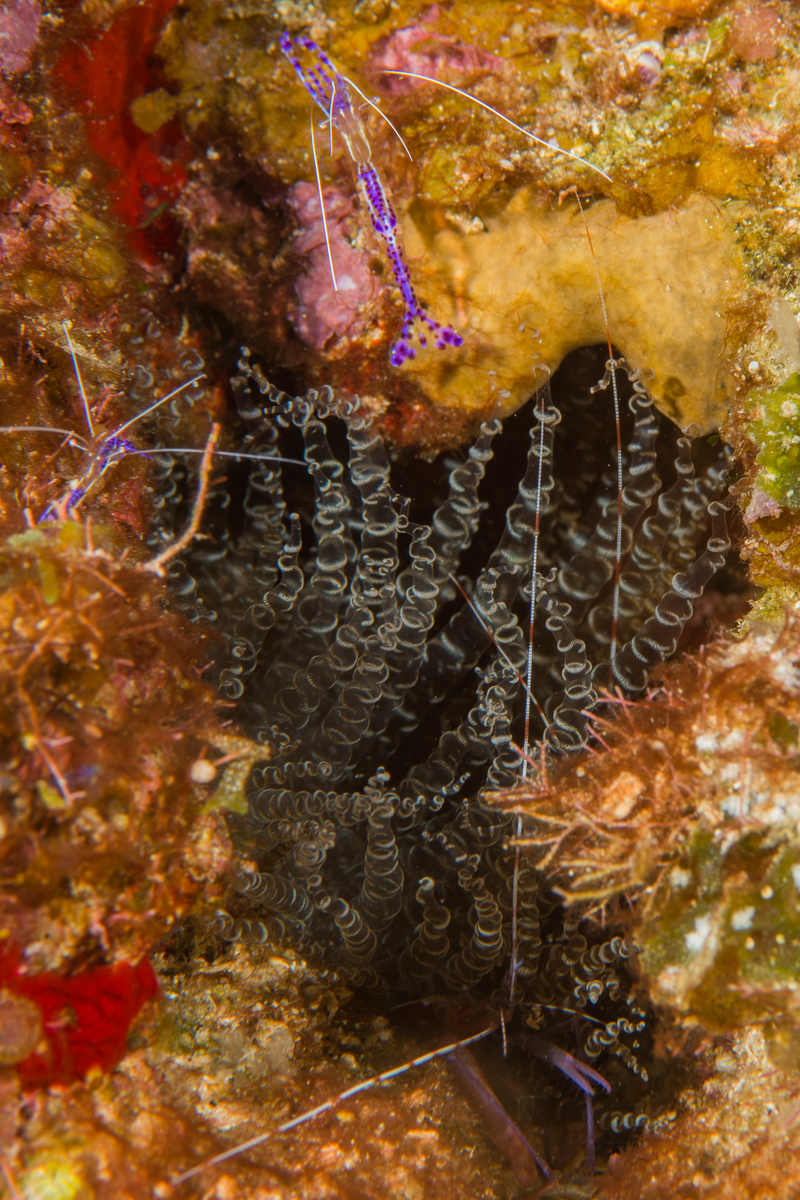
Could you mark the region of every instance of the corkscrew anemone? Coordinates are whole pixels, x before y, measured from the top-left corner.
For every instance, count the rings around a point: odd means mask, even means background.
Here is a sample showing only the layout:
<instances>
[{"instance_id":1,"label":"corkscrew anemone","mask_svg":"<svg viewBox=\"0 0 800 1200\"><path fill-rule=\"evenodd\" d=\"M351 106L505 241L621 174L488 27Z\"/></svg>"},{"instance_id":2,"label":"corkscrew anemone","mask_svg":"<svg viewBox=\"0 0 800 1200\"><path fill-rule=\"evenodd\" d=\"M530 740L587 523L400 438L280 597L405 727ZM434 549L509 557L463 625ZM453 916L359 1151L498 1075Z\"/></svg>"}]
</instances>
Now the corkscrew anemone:
<instances>
[{"instance_id":1,"label":"corkscrew anemone","mask_svg":"<svg viewBox=\"0 0 800 1200\"><path fill-rule=\"evenodd\" d=\"M602 402L583 396L560 432L561 414L546 386L536 396L524 474L505 516L505 526L460 603L452 581L482 548L480 487L502 427L499 419L485 422L466 460L451 470L447 495L426 524L393 488L386 450L369 414L327 389L291 399L271 387L245 353L232 386L248 434L243 450L265 455L250 474L240 518L222 490L216 496L213 546L194 550L173 572L175 603L200 620L214 620L227 642L216 666L220 688L266 751L248 783L249 818L237 832L251 863L239 877L240 902L222 921L228 938L253 931L265 941L287 939L350 983L397 1000L460 991L496 993L507 978L513 940L525 1002L593 1012L582 1026L579 1053L593 1059L607 1051L636 1066L624 1036L641 1028L622 965L633 949L621 938L586 937L524 860L517 875L509 842L513 819L481 798L483 789L511 788L519 780L521 760L513 739L520 724L527 650L520 621L530 595L533 547L538 516L536 599L544 625L534 633L535 688L542 715L540 758L573 754L590 739L598 676L632 697L643 688L650 668L672 654L697 597L726 557L723 453L697 477L688 440L678 436L672 484L663 491L657 469L659 430L667 427L637 376L631 376L624 487L618 500L615 474L598 476L592 449L602 428ZM300 481L271 460L282 438L299 435L314 486L314 509L287 517L287 499L308 505ZM622 513L616 654L609 661L618 507ZM571 475L553 474L567 437L580 465ZM709 513L713 529L701 554L695 544L706 536ZM162 536L170 522L167 502L161 512Z\"/></svg>"}]
</instances>

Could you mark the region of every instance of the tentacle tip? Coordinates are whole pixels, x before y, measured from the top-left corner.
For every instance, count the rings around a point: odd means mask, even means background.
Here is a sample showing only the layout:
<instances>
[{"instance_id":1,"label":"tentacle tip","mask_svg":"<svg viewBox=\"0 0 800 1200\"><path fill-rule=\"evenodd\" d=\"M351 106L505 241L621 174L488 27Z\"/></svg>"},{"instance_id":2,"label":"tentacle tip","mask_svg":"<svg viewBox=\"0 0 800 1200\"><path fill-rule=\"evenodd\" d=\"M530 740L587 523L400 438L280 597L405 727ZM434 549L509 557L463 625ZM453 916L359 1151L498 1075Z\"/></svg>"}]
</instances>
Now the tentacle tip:
<instances>
[{"instance_id":1,"label":"tentacle tip","mask_svg":"<svg viewBox=\"0 0 800 1200\"><path fill-rule=\"evenodd\" d=\"M463 346L463 337L454 330L448 326L444 326L439 331L437 339L437 348L444 349L449 347L456 348Z\"/></svg>"},{"instance_id":2,"label":"tentacle tip","mask_svg":"<svg viewBox=\"0 0 800 1200\"><path fill-rule=\"evenodd\" d=\"M391 364L395 367L401 367L406 360L410 360L416 358L416 351L401 336L401 340L393 347L391 354Z\"/></svg>"}]
</instances>

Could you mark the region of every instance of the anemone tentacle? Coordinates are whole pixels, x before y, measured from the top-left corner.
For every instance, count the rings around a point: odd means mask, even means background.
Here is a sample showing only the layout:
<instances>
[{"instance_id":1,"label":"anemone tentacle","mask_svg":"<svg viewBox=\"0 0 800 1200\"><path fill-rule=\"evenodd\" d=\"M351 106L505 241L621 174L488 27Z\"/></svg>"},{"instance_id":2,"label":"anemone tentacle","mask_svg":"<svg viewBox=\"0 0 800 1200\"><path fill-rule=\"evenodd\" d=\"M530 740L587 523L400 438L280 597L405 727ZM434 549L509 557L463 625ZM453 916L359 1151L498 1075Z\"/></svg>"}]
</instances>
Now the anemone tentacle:
<instances>
[{"instance_id":1,"label":"anemone tentacle","mask_svg":"<svg viewBox=\"0 0 800 1200\"><path fill-rule=\"evenodd\" d=\"M511 817L484 800L484 792L515 785L522 764L513 743L521 722L534 530L539 536L534 686L547 718L538 753L557 759L587 745L600 685L610 682L628 697L642 692L651 668L671 655L697 600L727 552L724 458L697 480L687 439L678 439L674 482L662 492L658 469L659 420L645 387L634 377L624 491L592 493L580 470L557 478L555 447L561 415L546 388L537 399L525 470L497 541L460 604L451 585L481 528L480 486L502 431L497 419L484 423L466 461L452 468L447 495L427 523L411 522L407 503L393 490L388 453L368 412L326 388L291 398L272 388L244 354L233 390L248 433L246 448L274 452L283 427L301 437L315 496L304 521L288 512L279 465L259 461L251 471L237 534L217 529L217 546L196 548L174 569L175 603L201 621L213 612L228 647L215 666L223 694L235 702L247 732L270 748L246 785L250 815L240 833L257 870L240 876L241 914L223 918L225 935L286 936L344 980L399 999L466 990L502 994L516 920L519 964L517 994L536 1005L556 1004L597 1013L580 1049L592 1059L609 1051L636 1066L623 1038L641 1028L641 1015L624 992L630 945L620 936L589 942L569 914L553 919L557 904L530 862L515 875ZM609 592L614 576L618 509L622 515L618 650L609 662Z\"/></svg>"}]
</instances>

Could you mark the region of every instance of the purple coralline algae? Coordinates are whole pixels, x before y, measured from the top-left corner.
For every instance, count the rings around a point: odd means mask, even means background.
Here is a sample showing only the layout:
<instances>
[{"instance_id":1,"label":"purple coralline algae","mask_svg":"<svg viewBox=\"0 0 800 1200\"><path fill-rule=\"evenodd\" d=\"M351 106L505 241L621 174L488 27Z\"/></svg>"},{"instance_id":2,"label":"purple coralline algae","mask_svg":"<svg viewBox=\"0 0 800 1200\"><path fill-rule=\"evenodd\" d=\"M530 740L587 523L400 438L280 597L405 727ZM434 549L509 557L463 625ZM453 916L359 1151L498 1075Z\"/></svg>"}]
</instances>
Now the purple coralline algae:
<instances>
[{"instance_id":1,"label":"purple coralline algae","mask_svg":"<svg viewBox=\"0 0 800 1200\"><path fill-rule=\"evenodd\" d=\"M439 5L434 4L415 23L392 32L371 54L367 66L370 74L399 70L417 73L437 79L456 74L467 77L485 71L501 74L508 71L509 63L490 52L447 35L435 33L435 26L441 15ZM381 91L393 95L402 95L425 85L416 80L385 76L381 81Z\"/></svg>"},{"instance_id":2,"label":"purple coralline algae","mask_svg":"<svg viewBox=\"0 0 800 1200\"><path fill-rule=\"evenodd\" d=\"M33 52L37 43L42 12L39 0L12 0L0 9L0 73L7 78L28 70L32 61Z\"/></svg>"}]
</instances>

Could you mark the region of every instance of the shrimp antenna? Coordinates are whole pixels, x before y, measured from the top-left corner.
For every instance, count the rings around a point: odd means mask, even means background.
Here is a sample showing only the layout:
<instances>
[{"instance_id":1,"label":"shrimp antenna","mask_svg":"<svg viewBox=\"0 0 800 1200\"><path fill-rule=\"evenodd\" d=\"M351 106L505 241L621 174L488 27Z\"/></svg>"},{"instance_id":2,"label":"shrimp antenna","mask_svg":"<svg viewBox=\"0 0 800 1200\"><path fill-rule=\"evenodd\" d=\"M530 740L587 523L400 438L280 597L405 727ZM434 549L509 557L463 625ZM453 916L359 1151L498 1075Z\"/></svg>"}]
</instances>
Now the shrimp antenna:
<instances>
[{"instance_id":1,"label":"shrimp antenna","mask_svg":"<svg viewBox=\"0 0 800 1200\"><path fill-rule=\"evenodd\" d=\"M577 161L601 176L609 182L613 182L612 177L598 167L582 157L549 142L532 133L516 123L487 103L459 88L422 74L418 73L396 70L383 70L380 74L393 75L414 78L427 81L470 100L495 116L534 142L554 152Z\"/></svg>"},{"instance_id":2,"label":"shrimp antenna","mask_svg":"<svg viewBox=\"0 0 800 1200\"><path fill-rule=\"evenodd\" d=\"M84 387L77 359L75 348L70 335L68 323L63 321L62 328L64 332L83 403L86 421L91 439L94 439L94 429L89 404Z\"/></svg>"},{"instance_id":3,"label":"shrimp antenna","mask_svg":"<svg viewBox=\"0 0 800 1200\"><path fill-rule=\"evenodd\" d=\"M602 282L589 228L579 194L575 189L575 194L587 237L597 283L599 296L605 327L609 358L608 367L610 371L616 431L617 469L617 516L615 562L615 573L612 606L612 629L609 655L611 660L615 657L618 631L622 545L623 507L623 472L621 434L620 407L616 370L613 355L609 321Z\"/></svg>"},{"instance_id":4,"label":"shrimp antenna","mask_svg":"<svg viewBox=\"0 0 800 1200\"><path fill-rule=\"evenodd\" d=\"M541 418L539 422L539 436L535 516L532 550L529 621L526 669L523 749L516 748L521 758L521 769L520 784L524 787L527 780L529 764L533 762L530 753L530 731L533 666L533 652L536 606L537 601L536 586L538 575L538 556L540 537L545 431L545 410L550 397L548 379L537 394L536 401L537 406L541 397ZM521 861L519 840L522 834L522 815L517 815L514 827L515 848L512 887L511 957L509 969L509 1003L514 1005L520 964L519 951L519 931L518 908ZM542 750L542 769L544 770L545 754Z\"/></svg>"},{"instance_id":5,"label":"shrimp antenna","mask_svg":"<svg viewBox=\"0 0 800 1200\"><path fill-rule=\"evenodd\" d=\"M297 465L308 469L309 464L305 461L286 457L262 455L238 451L226 451L213 449L212 453L213 457L225 457L263 462ZM128 451L129 454L136 454L146 457L156 458L162 455L173 454L196 454L201 455L205 453L205 448L175 447L156 447L147 449Z\"/></svg>"},{"instance_id":6,"label":"shrimp antenna","mask_svg":"<svg viewBox=\"0 0 800 1200\"><path fill-rule=\"evenodd\" d=\"M461 593L470 609L489 637L502 658L511 669L525 691L529 702L534 704L546 727L551 724L542 708L524 677L517 671L506 652L497 640L493 632L460 582L452 573L448 571L448 577Z\"/></svg>"},{"instance_id":7,"label":"shrimp antenna","mask_svg":"<svg viewBox=\"0 0 800 1200\"><path fill-rule=\"evenodd\" d=\"M110 437L118 437L120 433L145 416L172 398L204 378L206 374L202 373L185 382L141 412L132 417L122 425L118 427Z\"/></svg>"},{"instance_id":8,"label":"shrimp antenna","mask_svg":"<svg viewBox=\"0 0 800 1200\"><path fill-rule=\"evenodd\" d=\"M384 112L380 108L380 107L367 97L349 77L343 77L346 81L362 98L368 105L373 108L392 130L402 145L410 160L413 162L413 158L406 143L395 126Z\"/></svg>"},{"instance_id":9,"label":"shrimp antenna","mask_svg":"<svg viewBox=\"0 0 800 1200\"><path fill-rule=\"evenodd\" d=\"M14 425L10 426L0 426L0 433L43 432L64 435L80 444L82 449L86 449L86 444L83 438L76 434L72 431L56 427L23 425Z\"/></svg>"},{"instance_id":10,"label":"shrimp antenna","mask_svg":"<svg viewBox=\"0 0 800 1200\"><path fill-rule=\"evenodd\" d=\"M336 95L334 87L332 88L330 105L328 115L329 141L329 149L330 157L333 158L334 149L333 144L333 126L334 128L333 115ZM321 190L320 192L320 204L322 208ZM311 135L313 144L313 129L312 127ZM312 125L313 123L313 108L312 111Z\"/></svg>"},{"instance_id":11,"label":"shrimp antenna","mask_svg":"<svg viewBox=\"0 0 800 1200\"><path fill-rule=\"evenodd\" d=\"M327 254L334 292L339 292L335 274L324 204L320 174L316 149L314 131L313 108L310 114L310 130L312 154L315 172ZM332 135L332 116L331 118L331 139Z\"/></svg>"},{"instance_id":12,"label":"shrimp antenna","mask_svg":"<svg viewBox=\"0 0 800 1200\"><path fill-rule=\"evenodd\" d=\"M448 1056L460 1047L467 1046L487 1036L496 1030L494 1025L476 1034L423 1055L361 1082L318 1106L225 1151L172 1178L169 1182L173 1188L201 1173L206 1168L217 1165L262 1144L273 1137L289 1131L333 1109L346 1100L369 1089L425 1064L439 1057Z\"/></svg>"},{"instance_id":13,"label":"shrimp antenna","mask_svg":"<svg viewBox=\"0 0 800 1200\"><path fill-rule=\"evenodd\" d=\"M528 643L526 665L524 732L521 781L524 785L527 778L527 767L530 760L530 731L533 667L533 643L537 597L536 592L536 584L538 576L538 554L540 538L541 514L541 502L543 475L545 429L546 420L542 419L539 422L539 445L538 450L536 500L532 552ZM541 396L542 418L549 400L549 380L544 383L537 396L537 402Z\"/></svg>"}]
</instances>

